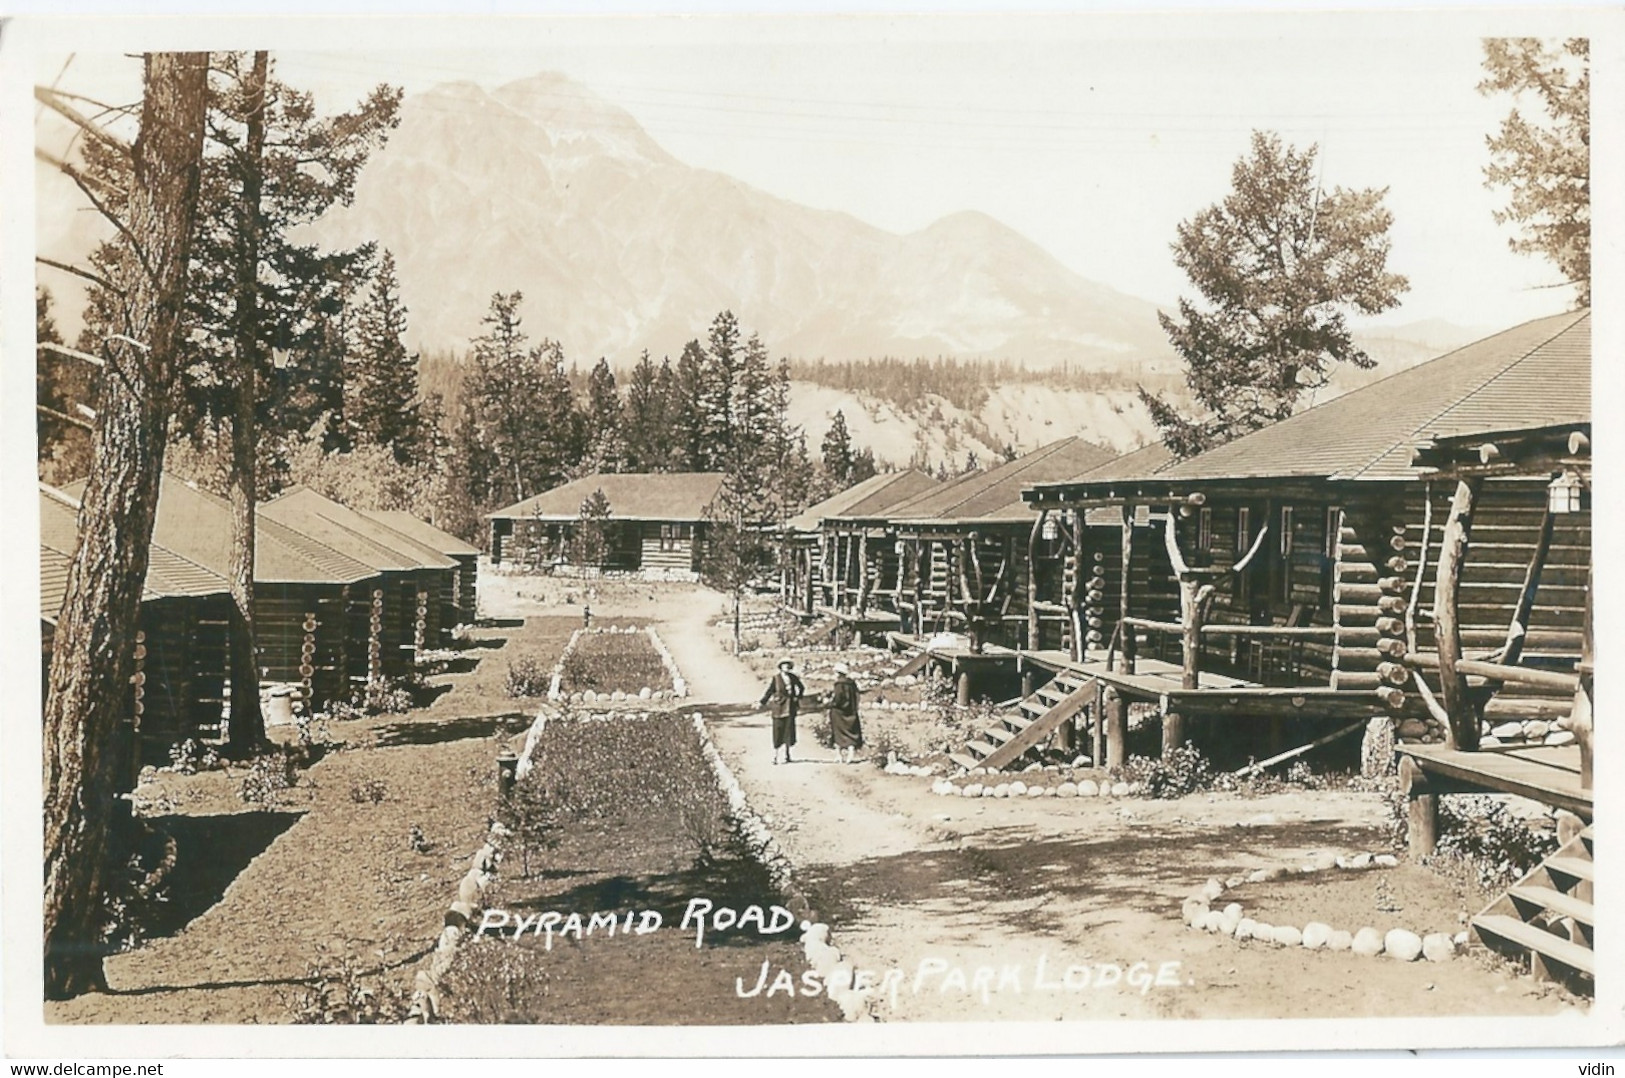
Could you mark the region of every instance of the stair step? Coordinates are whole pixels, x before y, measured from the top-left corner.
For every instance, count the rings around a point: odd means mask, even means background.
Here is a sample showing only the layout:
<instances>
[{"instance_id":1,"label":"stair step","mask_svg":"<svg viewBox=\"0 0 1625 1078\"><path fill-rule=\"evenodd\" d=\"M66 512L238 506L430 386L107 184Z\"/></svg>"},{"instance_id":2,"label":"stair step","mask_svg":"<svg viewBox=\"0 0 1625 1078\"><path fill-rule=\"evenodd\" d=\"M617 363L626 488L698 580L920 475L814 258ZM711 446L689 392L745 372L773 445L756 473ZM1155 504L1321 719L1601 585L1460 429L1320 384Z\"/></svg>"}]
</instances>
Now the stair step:
<instances>
[{"instance_id":1,"label":"stair step","mask_svg":"<svg viewBox=\"0 0 1625 1078\"><path fill-rule=\"evenodd\" d=\"M1594 862L1581 858L1568 856L1558 857L1554 856L1543 862L1543 867L1550 872L1577 880L1594 881Z\"/></svg>"},{"instance_id":2,"label":"stair step","mask_svg":"<svg viewBox=\"0 0 1625 1078\"><path fill-rule=\"evenodd\" d=\"M1594 926L1594 905L1583 899L1548 888L1530 884L1521 884L1510 889L1509 896L1517 902L1524 903L1576 920L1588 926Z\"/></svg>"},{"instance_id":3,"label":"stair step","mask_svg":"<svg viewBox=\"0 0 1625 1078\"><path fill-rule=\"evenodd\" d=\"M988 741L974 740L967 743L966 748L968 752L985 758L993 753L1000 745Z\"/></svg>"},{"instance_id":4,"label":"stair step","mask_svg":"<svg viewBox=\"0 0 1625 1078\"><path fill-rule=\"evenodd\" d=\"M1002 745L1015 737L1018 732L1003 726L995 726L983 731L983 737Z\"/></svg>"},{"instance_id":5,"label":"stair step","mask_svg":"<svg viewBox=\"0 0 1625 1078\"><path fill-rule=\"evenodd\" d=\"M949 759L957 766L967 771L976 767L980 766L978 761L973 757L965 754L954 753L949 755Z\"/></svg>"},{"instance_id":6,"label":"stair step","mask_svg":"<svg viewBox=\"0 0 1625 1078\"><path fill-rule=\"evenodd\" d=\"M1542 955L1574 970L1595 976L1594 952L1563 938L1507 915L1482 915L1473 919L1473 927L1482 935L1487 934L1495 936Z\"/></svg>"}]
</instances>

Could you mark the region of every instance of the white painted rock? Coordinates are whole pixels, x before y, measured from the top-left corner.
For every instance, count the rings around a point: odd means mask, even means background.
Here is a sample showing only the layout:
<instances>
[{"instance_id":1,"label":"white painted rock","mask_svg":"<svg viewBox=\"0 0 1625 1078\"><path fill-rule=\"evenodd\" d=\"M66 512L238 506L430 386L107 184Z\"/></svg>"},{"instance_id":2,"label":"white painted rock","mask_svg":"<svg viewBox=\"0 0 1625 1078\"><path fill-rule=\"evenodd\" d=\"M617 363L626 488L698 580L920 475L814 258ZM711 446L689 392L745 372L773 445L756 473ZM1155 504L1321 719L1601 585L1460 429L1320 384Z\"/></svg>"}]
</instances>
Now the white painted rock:
<instances>
[{"instance_id":1,"label":"white painted rock","mask_svg":"<svg viewBox=\"0 0 1625 1078\"><path fill-rule=\"evenodd\" d=\"M1118 782L1112 786L1111 790L1112 796L1118 797L1129 796L1131 792L1130 784L1126 782Z\"/></svg>"},{"instance_id":2,"label":"white painted rock","mask_svg":"<svg viewBox=\"0 0 1625 1078\"><path fill-rule=\"evenodd\" d=\"M584 693L577 691L570 694L570 703L577 705L584 703Z\"/></svg>"},{"instance_id":3,"label":"white painted rock","mask_svg":"<svg viewBox=\"0 0 1625 1078\"><path fill-rule=\"evenodd\" d=\"M458 901L473 906L478 904L480 893L480 888L474 873L470 873L460 881L458 889Z\"/></svg>"},{"instance_id":4,"label":"white painted rock","mask_svg":"<svg viewBox=\"0 0 1625 1078\"><path fill-rule=\"evenodd\" d=\"M1350 860L1349 867L1355 870L1363 870L1371 867L1373 860L1372 855L1368 853L1363 853L1356 856Z\"/></svg>"},{"instance_id":5,"label":"white painted rock","mask_svg":"<svg viewBox=\"0 0 1625 1078\"><path fill-rule=\"evenodd\" d=\"M1399 863L1396 856L1389 854L1378 854L1373 859L1373 864L1379 867L1389 868L1396 867Z\"/></svg>"},{"instance_id":6,"label":"white painted rock","mask_svg":"<svg viewBox=\"0 0 1625 1078\"><path fill-rule=\"evenodd\" d=\"M1209 878L1202 888L1201 893L1205 898L1211 901L1221 896L1224 892L1224 885L1216 878Z\"/></svg>"},{"instance_id":7,"label":"white painted rock","mask_svg":"<svg viewBox=\"0 0 1625 1078\"><path fill-rule=\"evenodd\" d=\"M1551 727L1547 722L1540 720L1531 720L1524 723L1522 727L1523 736L1527 739L1532 740L1544 739L1550 731Z\"/></svg>"},{"instance_id":8,"label":"white painted rock","mask_svg":"<svg viewBox=\"0 0 1625 1078\"><path fill-rule=\"evenodd\" d=\"M1098 793L1100 797L1109 797L1112 795L1113 785L1107 782L1102 782L1099 787Z\"/></svg>"},{"instance_id":9,"label":"white painted rock","mask_svg":"<svg viewBox=\"0 0 1625 1078\"><path fill-rule=\"evenodd\" d=\"M803 943L813 942L827 943L830 930L828 923L819 922L811 925L804 931L802 938Z\"/></svg>"},{"instance_id":10,"label":"white painted rock","mask_svg":"<svg viewBox=\"0 0 1625 1078\"><path fill-rule=\"evenodd\" d=\"M1346 951L1351 949L1353 938L1352 934L1344 930L1333 930L1329 935L1325 944L1326 949L1330 951Z\"/></svg>"},{"instance_id":11,"label":"white painted rock","mask_svg":"<svg viewBox=\"0 0 1625 1078\"><path fill-rule=\"evenodd\" d=\"M1023 796L1027 793L1028 787L1024 782L1018 780L1008 784L1008 796L1013 797Z\"/></svg>"},{"instance_id":12,"label":"white painted rock","mask_svg":"<svg viewBox=\"0 0 1625 1078\"><path fill-rule=\"evenodd\" d=\"M1544 743L1550 745L1563 745L1571 743L1575 740L1575 736L1572 731L1564 730L1558 730L1548 733L1544 739Z\"/></svg>"},{"instance_id":13,"label":"white painted rock","mask_svg":"<svg viewBox=\"0 0 1625 1078\"><path fill-rule=\"evenodd\" d=\"M1274 926L1265 922L1255 921L1252 930L1252 939L1263 942L1273 942Z\"/></svg>"},{"instance_id":14,"label":"white painted rock","mask_svg":"<svg viewBox=\"0 0 1625 1078\"><path fill-rule=\"evenodd\" d=\"M1044 769L1044 764L1035 761L1024 768L1022 773L1031 773L1041 771Z\"/></svg>"},{"instance_id":15,"label":"white painted rock","mask_svg":"<svg viewBox=\"0 0 1625 1078\"><path fill-rule=\"evenodd\" d=\"M1295 926L1289 925L1275 926L1272 935L1272 941L1279 946L1299 946L1302 942L1302 932Z\"/></svg>"},{"instance_id":16,"label":"white painted rock","mask_svg":"<svg viewBox=\"0 0 1625 1078\"><path fill-rule=\"evenodd\" d=\"M1207 904L1194 897L1186 899L1182 906L1182 920L1189 926L1196 927L1200 925L1210 910Z\"/></svg>"},{"instance_id":17,"label":"white painted rock","mask_svg":"<svg viewBox=\"0 0 1625 1078\"><path fill-rule=\"evenodd\" d=\"M952 789L952 784L945 779L938 779L932 783L931 788L932 792L940 796L948 794Z\"/></svg>"},{"instance_id":18,"label":"white painted rock","mask_svg":"<svg viewBox=\"0 0 1625 1078\"><path fill-rule=\"evenodd\" d=\"M1491 735L1501 740L1518 739L1523 736L1523 725L1518 722L1506 722L1492 728Z\"/></svg>"},{"instance_id":19,"label":"white painted rock","mask_svg":"<svg viewBox=\"0 0 1625 1078\"><path fill-rule=\"evenodd\" d=\"M1230 904L1220 915L1220 922L1219 933L1226 935L1234 935L1237 927L1241 920L1241 907L1236 904Z\"/></svg>"},{"instance_id":20,"label":"white painted rock","mask_svg":"<svg viewBox=\"0 0 1625 1078\"><path fill-rule=\"evenodd\" d=\"M984 788L982 784L973 782L964 786L961 790L962 797L978 797L982 796Z\"/></svg>"},{"instance_id":21,"label":"white painted rock","mask_svg":"<svg viewBox=\"0 0 1625 1078\"><path fill-rule=\"evenodd\" d=\"M1099 795L1100 789L1097 783L1092 780L1086 779L1076 784L1075 791L1076 795L1080 797L1094 797Z\"/></svg>"},{"instance_id":22,"label":"white painted rock","mask_svg":"<svg viewBox=\"0 0 1625 1078\"><path fill-rule=\"evenodd\" d=\"M1384 950L1389 956L1402 961L1414 961L1422 954L1422 939L1414 933L1404 929L1395 928L1389 931L1384 938Z\"/></svg>"},{"instance_id":23,"label":"white painted rock","mask_svg":"<svg viewBox=\"0 0 1625 1078\"><path fill-rule=\"evenodd\" d=\"M1235 929L1232 933L1237 940L1244 940L1252 938L1252 934L1256 923L1253 919L1244 917L1238 921Z\"/></svg>"},{"instance_id":24,"label":"white painted rock","mask_svg":"<svg viewBox=\"0 0 1625 1078\"><path fill-rule=\"evenodd\" d=\"M993 796L997 798L1008 798L1010 795L1010 784L1002 783L994 787L993 792Z\"/></svg>"},{"instance_id":25,"label":"white painted rock","mask_svg":"<svg viewBox=\"0 0 1625 1078\"><path fill-rule=\"evenodd\" d=\"M1066 782L1057 787L1055 791L1056 796L1067 798L1078 796L1080 791L1078 785L1070 782Z\"/></svg>"},{"instance_id":26,"label":"white painted rock","mask_svg":"<svg viewBox=\"0 0 1625 1078\"><path fill-rule=\"evenodd\" d=\"M1442 933L1432 933L1422 938L1422 954L1430 962L1443 962L1454 958L1456 951L1455 943L1449 935Z\"/></svg>"},{"instance_id":27,"label":"white painted rock","mask_svg":"<svg viewBox=\"0 0 1625 1078\"><path fill-rule=\"evenodd\" d=\"M1028 787L1027 794L1028 798L1041 797L1049 793L1049 788L1040 786Z\"/></svg>"},{"instance_id":28,"label":"white painted rock","mask_svg":"<svg viewBox=\"0 0 1625 1078\"><path fill-rule=\"evenodd\" d=\"M1241 918L1243 913L1243 907L1238 903L1233 902L1228 904L1224 907L1223 912L1226 917L1238 922Z\"/></svg>"},{"instance_id":29,"label":"white painted rock","mask_svg":"<svg viewBox=\"0 0 1625 1078\"><path fill-rule=\"evenodd\" d=\"M1201 919L1200 928L1209 933L1219 933L1223 931L1224 921L1223 915L1218 911L1209 910Z\"/></svg>"},{"instance_id":30,"label":"white painted rock","mask_svg":"<svg viewBox=\"0 0 1625 1078\"><path fill-rule=\"evenodd\" d=\"M1092 761L1088 757L1080 755L1073 759L1070 766L1074 768L1085 768L1092 765Z\"/></svg>"},{"instance_id":31,"label":"white painted rock","mask_svg":"<svg viewBox=\"0 0 1625 1078\"><path fill-rule=\"evenodd\" d=\"M1233 876L1225 880L1224 883L1227 891L1239 888L1245 881L1244 876Z\"/></svg>"},{"instance_id":32,"label":"white painted rock","mask_svg":"<svg viewBox=\"0 0 1625 1078\"><path fill-rule=\"evenodd\" d=\"M653 689L648 686L644 686L639 691L638 695L641 700L650 700L653 696Z\"/></svg>"},{"instance_id":33,"label":"white painted rock","mask_svg":"<svg viewBox=\"0 0 1625 1078\"><path fill-rule=\"evenodd\" d=\"M1363 927L1355 934L1350 947L1356 955L1373 956L1381 954L1384 948L1384 939L1374 928Z\"/></svg>"},{"instance_id":34,"label":"white painted rock","mask_svg":"<svg viewBox=\"0 0 1625 1078\"><path fill-rule=\"evenodd\" d=\"M1301 943L1306 949L1317 950L1325 947L1333 931L1329 925L1319 922L1311 922L1303 928Z\"/></svg>"},{"instance_id":35,"label":"white painted rock","mask_svg":"<svg viewBox=\"0 0 1625 1078\"><path fill-rule=\"evenodd\" d=\"M1249 818L1241 826L1250 827L1274 826L1279 823L1279 819L1277 815L1272 813L1262 813Z\"/></svg>"},{"instance_id":36,"label":"white painted rock","mask_svg":"<svg viewBox=\"0 0 1625 1078\"><path fill-rule=\"evenodd\" d=\"M1245 881L1249 883L1257 883L1264 882L1270 878L1268 870L1264 869L1258 869L1247 874Z\"/></svg>"},{"instance_id":37,"label":"white painted rock","mask_svg":"<svg viewBox=\"0 0 1625 1078\"><path fill-rule=\"evenodd\" d=\"M610 697L613 702L624 702L626 699L626 693L621 690L615 690Z\"/></svg>"}]
</instances>

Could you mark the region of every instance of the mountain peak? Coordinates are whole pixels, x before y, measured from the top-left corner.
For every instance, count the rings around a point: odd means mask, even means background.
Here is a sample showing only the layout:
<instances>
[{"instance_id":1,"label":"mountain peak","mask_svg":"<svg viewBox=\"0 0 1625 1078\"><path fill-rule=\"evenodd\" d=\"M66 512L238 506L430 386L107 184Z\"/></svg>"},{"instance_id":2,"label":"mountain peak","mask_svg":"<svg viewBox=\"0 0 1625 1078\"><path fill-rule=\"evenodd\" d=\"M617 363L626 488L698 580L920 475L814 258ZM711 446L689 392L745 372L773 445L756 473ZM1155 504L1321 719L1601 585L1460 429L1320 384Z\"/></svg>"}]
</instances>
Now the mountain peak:
<instances>
[{"instance_id":1,"label":"mountain peak","mask_svg":"<svg viewBox=\"0 0 1625 1078\"><path fill-rule=\"evenodd\" d=\"M542 128L556 144L569 144L584 141L613 151L618 155L630 155L664 163L673 160L649 136L631 114L601 97L584 85L558 72L541 72L535 75L506 83L491 93L491 97Z\"/></svg>"}]
</instances>

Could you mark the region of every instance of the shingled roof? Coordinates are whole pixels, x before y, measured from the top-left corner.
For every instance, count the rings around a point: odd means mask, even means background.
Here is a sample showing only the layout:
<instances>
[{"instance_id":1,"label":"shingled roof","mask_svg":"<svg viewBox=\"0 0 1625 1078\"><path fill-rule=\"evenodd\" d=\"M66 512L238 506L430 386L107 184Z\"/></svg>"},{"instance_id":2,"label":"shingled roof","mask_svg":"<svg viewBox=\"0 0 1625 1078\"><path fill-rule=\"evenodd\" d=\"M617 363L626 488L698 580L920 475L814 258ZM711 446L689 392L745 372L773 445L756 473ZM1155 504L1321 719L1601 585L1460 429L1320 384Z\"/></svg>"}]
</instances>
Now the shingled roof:
<instances>
[{"instance_id":1,"label":"shingled roof","mask_svg":"<svg viewBox=\"0 0 1625 1078\"><path fill-rule=\"evenodd\" d=\"M479 549L456 536L437 528L405 511L359 510L365 515L413 539L419 543L449 557L466 556L476 556L480 553Z\"/></svg>"},{"instance_id":2,"label":"shingled roof","mask_svg":"<svg viewBox=\"0 0 1625 1078\"><path fill-rule=\"evenodd\" d=\"M455 568L457 563L452 559L369 516L302 486L289 490L259 506L259 516L279 523L380 571L409 571L422 568L437 569Z\"/></svg>"},{"instance_id":3,"label":"shingled roof","mask_svg":"<svg viewBox=\"0 0 1625 1078\"><path fill-rule=\"evenodd\" d=\"M867 519L882 515L889 509L938 486L941 481L921 470L912 468L904 471L878 474L852 486L810 507L787 522L787 529L793 531L813 531L819 528L822 520L831 517L849 517Z\"/></svg>"},{"instance_id":4,"label":"shingled roof","mask_svg":"<svg viewBox=\"0 0 1625 1078\"><path fill-rule=\"evenodd\" d=\"M1106 467L1060 483L1037 484L1050 491L1122 480L1151 479L1175 481L1305 477L1352 481L1395 481L1417 476L1411 462L1414 448L1429 439L1474 432L1590 421L1591 354L1589 309L1530 321L1365 386L1182 462L1143 450Z\"/></svg>"},{"instance_id":5,"label":"shingled roof","mask_svg":"<svg viewBox=\"0 0 1625 1078\"><path fill-rule=\"evenodd\" d=\"M69 494L42 484L40 488L41 552L41 617L54 624L65 598L68 569L77 540L78 501ZM150 547L142 601L176 597L212 595L229 593L229 582L226 577L194 562L155 542Z\"/></svg>"},{"instance_id":6,"label":"shingled roof","mask_svg":"<svg viewBox=\"0 0 1625 1078\"><path fill-rule=\"evenodd\" d=\"M1031 519L1033 511L1022 502L1021 491L1029 485L1070 477L1107 462L1113 455L1110 450L1074 436L1050 444L984 472L966 475L891 508L885 516L896 522L941 524L986 521Z\"/></svg>"},{"instance_id":7,"label":"shingled roof","mask_svg":"<svg viewBox=\"0 0 1625 1078\"><path fill-rule=\"evenodd\" d=\"M717 496L725 477L720 473L692 472L668 473L597 473L565 484L488 514L487 519L569 521L578 519L583 502L597 490L602 490L608 500L612 519L623 520L695 522L702 520L707 509Z\"/></svg>"}]
</instances>

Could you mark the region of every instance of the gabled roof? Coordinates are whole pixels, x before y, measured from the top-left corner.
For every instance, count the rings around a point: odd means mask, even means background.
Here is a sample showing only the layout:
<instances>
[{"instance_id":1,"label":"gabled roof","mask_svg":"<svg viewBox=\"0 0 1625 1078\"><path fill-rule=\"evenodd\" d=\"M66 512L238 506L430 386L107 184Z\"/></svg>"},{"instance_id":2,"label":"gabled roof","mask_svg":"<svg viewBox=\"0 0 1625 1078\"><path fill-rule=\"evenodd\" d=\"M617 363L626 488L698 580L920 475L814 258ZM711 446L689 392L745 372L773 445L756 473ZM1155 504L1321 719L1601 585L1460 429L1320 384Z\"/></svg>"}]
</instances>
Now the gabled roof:
<instances>
[{"instance_id":1,"label":"gabled roof","mask_svg":"<svg viewBox=\"0 0 1625 1078\"><path fill-rule=\"evenodd\" d=\"M359 510L364 514L432 549L449 557L466 556L476 556L480 553L479 549L454 535L433 526L404 511Z\"/></svg>"},{"instance_id":2,"label":"gabled roof","mask_svg":"<svg viewBox=\"0 0 1625 1078\"><path fill-rule=\"evenodd\" d=\"M1530 321L1362 387L1258 431L1186 460L1157 462L1154 454L1101 469L1064 482L1043 484L1047 492L1117 480L1153 479L1174 482L1301 477L1356 481L1412 479L1418 474L1411 461L1415 447L1431 439L1481 431L1590 421L1591 346L1589 309Z\"/></svg>"},{"instance_id":3,"label":"gabled roof","mask_svg":"<svg viewBox=\"0 0 1625 1078\"><path fill-rule=\"evenodd\" d=\"M69 494L41 484L40 489L41 551L41 616L54 623L65 598L68 568L77 542L78 501ZM150 547L142 600L147 601L165 598L224 594L230 591L227 577L200 565L155 542Z\"/></svg>"},{"instance_id":4,"label":"gabled roof","mask_svg":"<svg viewBox=\"0 0 1625 1078\"><path fill-rule=\"evenodd\" d=\"M226 577L231 573L232 522L229 502L177 478L166 476L162 479L154 533L154 541L197 565ZM255 581L266 583L348 584L371 578L377 572L361 562L281 524L256 513Z\"/></svg>"},{"instance_id":5,"label":"gabled roof","mask_svg":"<svg viewBox=\"0 0 1625 1078\"><path fill-rule=\"evenodd\" d=\"M579 519L582 502L598 490L602 490L609 502L611 519L655 521L700 521L718 493L725 477L720 473L694 472L668 473L597 473L562 485L486 515L488 519L571 521Z\"/></svg>"},{"instance_id":6,"label":"gabled roof","mask_svg":"<svg viewBox=\"0 0 1625 1078\"><path fill-rule=\"evenodd\" d=\"M904 471L878 474L860 482L810 507L788 521L786 526L789 531L815 531L825 517L840 517L871 518L883 514L888 509L939 485L940 481L922 470L912 468Z\"/></svg>"},{"instance_id":7,"label":"gabled roof","mask_svg":"<svg viewBox=\"0 0 1625 1078\"><path fill-rule=\"evenodd\" d=\"M410 571L423 568L436 569L454 568L456 564L452 559L370 517L303 486L293 488L259 506L259 516L275 521L380 571Z\"/></svg>"},{"instance_id":8,"label":"gabled roof","mask_svg":"<svg viewBox=\"0 0 1625 1078\"><path fill-rule=\"evenodd\" d=\"M959 522L1030 519L1034 511L1022 502L1021 490L1029 485L1065 478L1105 463L1113 457L1109 450L1076 436L1050 444L984 472L968 474L889 509L887 518L896 522L945 524Z\"/></svg>"}]
</instances>

